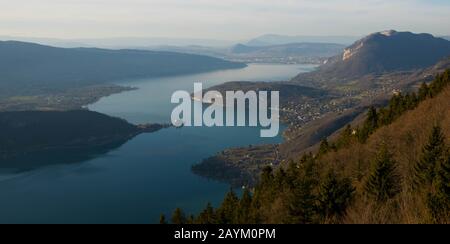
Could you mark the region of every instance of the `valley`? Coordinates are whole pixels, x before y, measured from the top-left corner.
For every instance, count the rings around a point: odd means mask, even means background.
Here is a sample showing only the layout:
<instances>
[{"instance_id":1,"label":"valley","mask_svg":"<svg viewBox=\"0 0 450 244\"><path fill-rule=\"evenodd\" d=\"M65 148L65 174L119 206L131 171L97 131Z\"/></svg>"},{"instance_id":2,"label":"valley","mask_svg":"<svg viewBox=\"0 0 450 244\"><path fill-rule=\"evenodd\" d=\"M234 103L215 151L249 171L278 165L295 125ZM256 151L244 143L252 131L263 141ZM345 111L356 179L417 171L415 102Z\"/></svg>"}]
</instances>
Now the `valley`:
<instances>
[{"instance_id":1,"label":"valley","mask_svg":"<svg viewBox=\"0 0 450 244\"><path fill-rule=\"evenodd\" d=\"M235 62L250 63L273 64L311 64L318 65L323 63L327 58L338 54L343 51L345 45L333 43L321 42L291 42L280 44L272 44L260 45L250 42L247 44L237 44L230 47L223 47L187 46L161 46L150 48L150 50L161 51L166 51L206 55Z\"/></svg>"},{"instance_id":2,"label":"valley","mask_svg":"<svg viewBox=\"0 0 450 244\"><path fill-rule=\"evenodd\" d=\"M4 100L13 97L34 97L34 101L41 103L38 96L57 96L51 99L57 99L62 93L81 93L77 94L71 94L81 99L94 100L101 94L111 94L119 91L119 87L112 87L111 84L117 84L124 80L161 77L200 73L204 72L227 69L237 69L246 67L244 63L231 62L207 56L157 51L127 50L116 50L92 48L59 48L31 43L12 41L0 41L0 74L0 99ZM84 92L92 94L93 98L86 98L90 95L79 95ZM69 104L68 107L73 107L77 104ZM66 98L64 102L69 102ZM97 88L89 89L96 86Z\"/></svg>"},{"instance_id":3,"label":"valley","mask_svg":"<svg viewBox=\"0 0 450 244\"><path fill-rule=\"evenodd\" d=\"M66 0L4 0L0 5L0 224L151 224L145 233L149 241L209 242L250 240L255 242L272 240L284 243L312 234L305 225L390 224L450 224L450 8L450 0L341 0L337 1L287 0L234 0L228 1L186 0L116 0L112 1ZM336 243L340 237L329 234L320 236Z\"/></svg>"},{"instance_id":4,"label":"valley","mask_svg":"<svg viewBox=\"0 0 450 244\"><path fill-rule=\"evenodd\" d=\"M257 191L267 167L277 170L287 168L294 162L336 150L343 134L359 135L361 125L365 122L367 110L373 106L381 108L390 103L392 97L416 90L450 67L448 43L441 39L423 35L390 31L371 34L330 59L326 57L330 52L312 63L325 63L317 68L313 65L271 64L244 64L206 57L163 52L117 51L82 49L56 50L46 47L55 52L78 52L83 58L74 61L84 60L86 53L105 54L123 58L124 54L134 61L140 55L173 55L177 62L191 62L190 58L198 59L201 69L192 72L181 69L172 72L160 66L154 70L132 70L130 74L125 68L101 77L85 66L75 68L83 77L48 73L60 79L44 81L47 74L39 74L22 90L7 82L2 84L13 88L0 94L0 123L3 127L0 166L0 178L10 179L8 185L22 185L22 178L33 183L32 191L43 196L35 200L42 205L34 216L18 216L32 222L46 218L49 223L63 221L68 223L87 222L148 222L147 215L155 221L161 213L167 214L178 206L191 213L199 213L202 203L211 202L217 207L230 186ZM205 92L209 90L276 91L280 92L282 132L278 137L266 139L259 138L260 128L172 128L166 124L175 105L168 99L175 90L192 90L192 84L204 80ZM86 204L81 207L61 200L51 204L74 213L60 218L58 214L46 216L48 199L55 199L62 189L72 198L84 197ZM28 196L0 187L0 194L11 196L0 205L0 215L9 217L14 222L19 219L6 211L18 202L28 202ZM269 50L275 59L274 51L288 52L290 45L277 44L261 48L236 46L241 59L264 54ZM103 216L80 217L80 213L94 211L97 204L106 205ZM58 179L59 185L49 186L49 179L38 175L58 175L63 172L68 175ZM407 65L398 60L393 63L386 61L394 56L405 56L405 52L410 52ZM431 49L424 60L420 59L424 54L415 50L437 44L440 49ZM100 183L92 188L104 195L103 200L92 196L90 184L81 182ZM414 43L408 50L395 48L404 40ZM103 71L117 68L113 61ZM340 46L331 46L333 52L340 50ZM277 222L285 215L281 214L274 217ZM114 202L121 204L121 215ZM120 183L119 191L110 187ZM323 139L329 139L333 143L325 144ZM123 194L127 194L131 197L123 200ZM136 198L142 204L136 207ZM375 63L376 69L367 67ZM206 68L203 62L212 64ZM21 77L8 76L13 80ZM31 207L24 203L24 209Z\"/></svg>"},{"instance_id":5,"label":"valley","mask_svg":"<svg viewBox=\"0 0 450 244\"><path fill-rule=\"evenodd\" d=\"M61 147L14 157L7 160L0 160L0 199L0 222L18 223L24 220L28 223L42 222L53 223L157 223L161 212L169 214L174 208L181 206L188 211L195 212L200 211L204 202L218 204L231 185L198 176L191 171L192 165L227 148L244 147L251 145L276 144L283 142L281 135L275 138L260 138L260 128L236 127L226 128L186 127L179 129L170 127L150 133L145 133L148 127L138 128L143 133L119 136L117 140L95 146L94 142L107 142L105 137L81 137L80 129L96 127L99 123L89 119L73 128L78 128L72 138L76 138L79 134L82 140L66 140L76 142L75 147ZM170 113L176 105L170 103L170 98L175 90L191 90L195 82L202 81L206 89L230 80L266 81L273 82L281 80L287 80L301 72L314 69L309 65L285 65L249 64L246 68L225 70L179 76L132 80L121 83L121 86L137 88L132 90L105 97L85 108L91 111L95 111L109 117L125 119L132 126L149 124L164 125L170 121ZM42 129L42 133L50 131L63 135L71 135L69 124L65 126L65 122L58 123L55 119L53 129ZM103 130L123 131L111 125L99 129ZM15 189L25 186L29 194L25 194ZM32 209L34 214L28 214L27 209ZM98 212L98 206L102 206L102 211ZM41 137L35 137L39 142ZM98 135L94 130L93 135ZM64 198L58 197L64 194Z\"/></svg>"}]
</instances>

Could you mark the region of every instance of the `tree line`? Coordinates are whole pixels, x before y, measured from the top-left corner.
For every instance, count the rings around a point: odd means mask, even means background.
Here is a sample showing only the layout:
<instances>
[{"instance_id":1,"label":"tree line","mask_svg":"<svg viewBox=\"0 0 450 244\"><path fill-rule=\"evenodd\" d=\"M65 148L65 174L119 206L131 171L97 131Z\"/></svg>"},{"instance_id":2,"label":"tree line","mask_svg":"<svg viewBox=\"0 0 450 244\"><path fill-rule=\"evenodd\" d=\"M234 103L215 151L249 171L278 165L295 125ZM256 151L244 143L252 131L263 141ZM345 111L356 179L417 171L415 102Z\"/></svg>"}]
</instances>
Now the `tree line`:
<instances>
[{"instance_id":1,"label":"tree line","mask_svg":"<svg viewBox=\"0 0 450 244\"><path fill-rule=\"evenodd\" d=\"M440 125L436 124L429 133L428 139L422 143L423 147L418 160L411 162L411 179L407 179L400 174L399 164L395 159L393 149L386 142L375 148L377 154L367 159L371 167L365 171L361 170L361 184L356 185L354 179L334 168L323 168L320 162L329 152L335 152L356 144L364 145L375 131L394 122L407 111L417 108L421 102L439 95L450 83L450 69L435 78L431 84L423 84L417 93L399 94L393 96L387 107L379 109L373 107L369 109L366 119L361 126L354 129L349 125L333 143L323 139L316 154L306 154L299 160L277 168L268 167L264 169L259 182L254 189L245 189L240 196L231 190L219 207L215 208L210 204L197 216L186 216L180 208L176 210L169 221L162 215L160 223L189 224L247 224L270 223L297 224L332 223L344 223L349 210L357 201L372 207L376 211L382 211L383 206L392 205L391 209L400 209L401 205L393 201L406 190L418 197L418 200L423 201L427 212L425 223L450 223L450 145L446 145L446 138Z\"/></svg>"}]
</instances>

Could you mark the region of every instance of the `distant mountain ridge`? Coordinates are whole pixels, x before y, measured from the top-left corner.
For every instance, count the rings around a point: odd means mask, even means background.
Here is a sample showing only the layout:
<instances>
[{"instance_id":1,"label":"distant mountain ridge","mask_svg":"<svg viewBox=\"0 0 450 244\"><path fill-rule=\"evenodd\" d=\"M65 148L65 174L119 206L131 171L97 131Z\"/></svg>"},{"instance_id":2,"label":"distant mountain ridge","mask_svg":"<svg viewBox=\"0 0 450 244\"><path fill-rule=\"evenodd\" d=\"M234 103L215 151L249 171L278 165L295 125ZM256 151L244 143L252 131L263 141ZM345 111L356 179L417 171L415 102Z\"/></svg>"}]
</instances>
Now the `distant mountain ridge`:
<instances>
[{"instance_id":1,"label":"distant mountain ridge","mask_svg":"<svg viewBox=\"0 0 450 244\"><path fill-rule=\"evenodd\" d=\"M324 57L328 57L336 55L341 52L346 47L343 45L331 43L290 43L288 44L277 45L263 46L252 46L241 44L236 45L230 50L234 54L260 56L262 57L267 56L273 57L294 56Z\"/></svg>"},{"instance_id":2,"label":"distant mountain ridge","mask_svg":"<svg viewBox=\"0 0 450 244\"><path fill-rule=\"evenodd\" d=\"M246 45L253 46L263 46L280 45L292 43L335 43L339 44L348 45L356 41L359 37L347 36L292 36L282 35L268 34L253 39L247 42Z\"/></svg>"},{"instance_id":3,"label":"distant mountain ridge","mask_svg":"<svg viewBox=\"0 0 450 244\"><path fill-rule=\"evenodd\" d=\"M223 69L240 68L247 66L241 63L231 62L216 58L198 55L177 53L135 50L114 50L91 48L58 48L36 44L13 41L0 42L0 96L17 95L30 95L62 90L69 88L76 88L84 86L115 82L127 79L168 76L204 72Z\"/></svg>"},{"instance_id":4,"label":"distant mountain ridge","mask_svg":"<svg viewBox=\"0 0 450 244\"><path fill-rule=\"evenodd\" d=\"M50 38L30 37L8 36L0 36L0 40L6 41L13 40L24 42L37 43L42 45L46 45L65 48L87 47L88 48L92 47L112 49L147 48L153 46L169 45L174 46L183 46L198 45L214 47L225 47L233 44L232 41L208 39L192 38L180 38L158 37L127 37L105 38L86 38L68 39Z\"/></svg>"},{"instance_id":5,"label":"distant mountain ridge","mask_svg":"<svg viewBox=\"0 0 450 244\"><path fill-rule=\"evenodd\" d=\"M378 74L387 72L404 71L425 68L431 66L446 57L450 56L450 42L442 38L437 38L429 34L416 34L409 32L399 32L391 30L372 34L356 42L352 45L345 49L343 53L330 59L315 72L308 74L301 74L293 80L299 81L312 76L319 76L330 79L351 79L370 74Z\"/></svg>"}]
</instances>

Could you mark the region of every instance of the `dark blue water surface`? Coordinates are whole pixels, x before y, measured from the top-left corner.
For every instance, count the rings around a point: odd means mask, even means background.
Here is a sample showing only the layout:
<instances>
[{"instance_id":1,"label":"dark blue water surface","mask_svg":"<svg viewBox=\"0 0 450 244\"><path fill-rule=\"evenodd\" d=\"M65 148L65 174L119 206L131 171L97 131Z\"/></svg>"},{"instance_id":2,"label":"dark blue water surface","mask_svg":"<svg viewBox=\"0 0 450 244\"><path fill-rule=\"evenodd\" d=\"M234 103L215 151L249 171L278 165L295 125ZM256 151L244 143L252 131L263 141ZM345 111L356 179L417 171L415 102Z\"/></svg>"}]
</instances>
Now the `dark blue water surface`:
<instances>
[{"instance_id":1,"label":"dark blue water surface","mask_svg":"<svg viewBox=\"0 0 450 244\"><path fill-rule=\"evenodd\" d=\"M229 189L229 185L198 177L191 172L192 165L227 148L259 144L278 143L282 141L281 136L274 138L259 138L260 129L243 127L207 128L197 128L186 127L179 129L171 128L150 134L142 134L107 153L102 153L84 161L73 163L62 155L48 155L48 160L59 164L21 172L13 172L4 170L0 171L0 223L158 223L160 213L169 214L173 209L180 207L190 213L196 213L208 203L218 204ZM299 73L312 70L314 66L304 65L250 65L244 69L213 72L194 75L142 80L123 83L140 89L103 98L88 109L125 119L133 123L168 122L174 105L169 102L173 91L178 90L193 91L193 82L203 82L205 88L228 81L244 80L249 81L275 81L288 79ZM32 160L46 160L41 158Z\"/></svg>"}]
</instances>

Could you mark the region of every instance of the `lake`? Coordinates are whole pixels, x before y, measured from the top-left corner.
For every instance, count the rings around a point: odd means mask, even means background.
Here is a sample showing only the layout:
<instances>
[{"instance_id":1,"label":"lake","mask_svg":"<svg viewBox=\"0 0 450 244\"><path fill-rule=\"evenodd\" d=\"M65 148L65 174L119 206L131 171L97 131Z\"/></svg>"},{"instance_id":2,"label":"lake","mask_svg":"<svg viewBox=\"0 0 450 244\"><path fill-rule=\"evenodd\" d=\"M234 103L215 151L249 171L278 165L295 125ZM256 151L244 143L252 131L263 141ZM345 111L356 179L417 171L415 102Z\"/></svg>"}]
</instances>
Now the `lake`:
<instances>
[{"instance_id":1,"label":"lake","mask_svg":"<svg viewBox=\"0 0 450 244\"><path fill-rule=\"evenodd\" d=\"M220 203L225 193L230 189L229 185L199 177L191 172L191 166L227 148L261 144L278 143L282 141L281 135L275 138L259 138L260 129L247 127L200 128L186 127L180 129L172 128L162 130L155 133L139 135L113 150L76 163L61 156L48 155L48 160L59 162L54 165L32 170L17 172L0 171L0 223L158 223L161 212L168 215L177 207L183 208L187 213L198 213L209 201L215 205ZM166 123L170 121L170 114L175 105L170 103L171 94L177 90L193 91L193 82L203 82L204 89L228 81L274 81L287 80L299 73L314 70L314 65L290 65L250 64L246 69L229 70L182 76L138 80L119 83L123 85L132 86L139 89L106 97L87 107L91 110L122 118L132 123ZM45 160L41 158L29 160Z\"/></svg>"}]
</instances>

